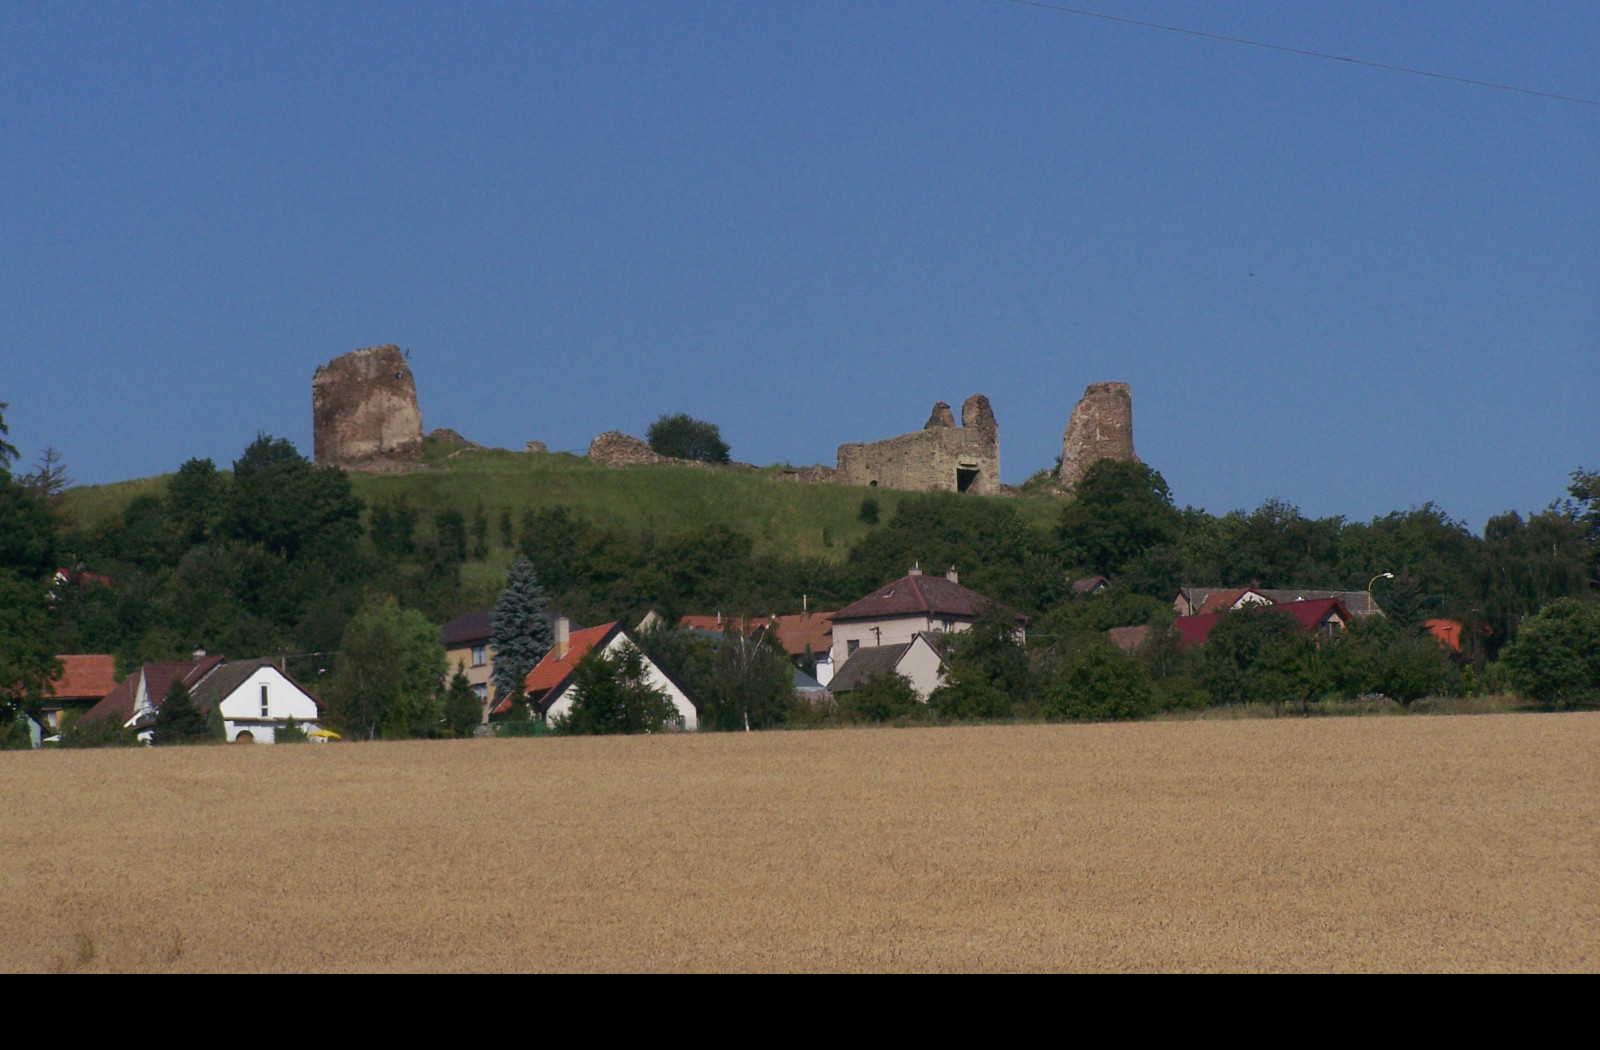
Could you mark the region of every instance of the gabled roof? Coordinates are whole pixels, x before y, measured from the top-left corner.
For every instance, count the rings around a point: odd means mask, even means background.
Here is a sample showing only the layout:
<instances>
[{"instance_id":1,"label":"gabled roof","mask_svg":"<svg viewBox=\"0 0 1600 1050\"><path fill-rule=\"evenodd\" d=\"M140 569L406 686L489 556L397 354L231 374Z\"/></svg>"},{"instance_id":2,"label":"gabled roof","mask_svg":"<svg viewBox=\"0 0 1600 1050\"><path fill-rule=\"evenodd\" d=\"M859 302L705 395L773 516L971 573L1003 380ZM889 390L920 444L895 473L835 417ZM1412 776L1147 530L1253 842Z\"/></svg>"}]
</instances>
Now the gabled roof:
<instances>
[{"instance_id":1,"label":"gabled roof","mask_svg":"<svg viewBox=\"0 0 1600 1050\"><path fill-rule=\"evenodd\" d=\"M1268 606L1258 606L1240 612L1270 611L1287 613L1295 619L1303 631L1312 633L1332 616L1337 614L1347 625L1353 618L1349 611L1336 597L1311 601L1299 601L1283 602ZM1204 642L1221 618L1229 613L1225 611L1176 618L1172 624L1184 645L1196 645Z\"/></svg>"},{"instance_id":2,"label":"gabled roof","mask_svg":"<svg viewBox=\"0 0 1600 1050\"><path fill-rule=\"evenodd\" d=\"M550 649L524 679L524 693L530 703L537 703L541 697L560 686L568 679L579 663L592 649L603 648L615 634L623 630L622 622L618 621L594 627L570 632L568 646L564 654L558 655L555 648ZM499 701L492 713L503 714L510 710L512 697L506 696Z\"/></svg>"},{"instance_id":3,"label":"gabled roof","mask_svg":"<svg viewBox=\"0 0 1600 1050\"><path fill-rule=\"evenodd\" d=\"M943 576L931 576L913 572L848 605L833 615L834 622L927 615L969 619L976 619L984 609L993 604L992 600Z\"/></svg>"},{"instance_id":4,"label":"gabled roof","mask_svg":"<svg viewBox=\"0 0 1600 1050\"><path fill-rule=\"evenodd\" d=\"M1253 592L1276 604L1332 598L1338 599L1356 617L1384 615L1377 602L1364 590L1350 590L1250 587L1246 588L1182 587L1178 596L1188 607L1198 611L1218 611L1213 596L1230 593L1235 595L1234 601L1246 591Z\"/></svg>"},{"instance_id":5,"label":"gabled roof","mask_svg":"<svg viewBox=\"0 0 1600 1050\"><path fill-rule=\"evenodd\" d=\"M1235 588L1208 591L1197 612L1204 614L1224 611L1232 608L1249 594L1256 594L1270 604L1274 601L1257 589L1251 588Z\"/></svg>"},{"instance_id":6,"label":"gabled roof","mask_svg":"<svg viewBox=\"0 0 1600 1050\"><path fill-rule=\"evenodd\" d=\"M193 689L192 696L197 708L206 712L213 706L220 703L235 692L258 670L264 666L271 667L312 700L320 710L323 705L292 677L278 668L271 658L258 658L249 660L225 662Z\"/></svg>"},{"instance_id":7,"label":"gabled roof","mask_svg":"<svg viewBox=\"0 0 1600 1050\"><path fill-rule=\"evenodd\" d=\"M1103 574L1076 580L1071 583L1070 588L1075 595L1092 594L1108 586L1111 582Z\"/></svg>"},{"instance_id":8,"label":"gabled roof","mask_svg":"<svg viewBox=\"0 0 1600 1050\"><path fill-rule=\"evenodd\" d=\"M106 697L116 686L114 657L109 655L70 654L57 656L63 666L62 674L47 688L50 698L57 701L99 699Z\"/></svg>"},{"instance_id":9,"label":"gabled roof","mask_svg":"<svg viewBox=\"0 0 1600 1050\"><path fill-rule=\"evenodd\" d=\"M224 660L221 656L208 656L195 660L178 663L151 663L143 665L138 671L130 674L109 693L82 716L85 720L115 714L123 723L133 718L141 680L152 703L158 707L175 679L182 679L191 690Z\"/></svg>"},{"instance_id":10,"label":"gabled roof","mask_svg":"<svg viewBox=\"0 0 1600 1050\"><path fill-rule=\"evenodd\" d=\"M457 649L476 644L487 643L491 636L492 609L481 609L460 614L443 625L440 629L440 641L448 649Z\"/></svg>"},{"instance_id":11,"label":"gabled roof","mask_svg":"<svg viewBox=\"0 0 1600 1050\"><path fill-rule=\"evenodd\" d=\"M858 648L835 674L827 687L834 693L849 692L870 678L895 673L900 659L913 644L909 642L894 645Z\"/></svg>"}]
</instances>

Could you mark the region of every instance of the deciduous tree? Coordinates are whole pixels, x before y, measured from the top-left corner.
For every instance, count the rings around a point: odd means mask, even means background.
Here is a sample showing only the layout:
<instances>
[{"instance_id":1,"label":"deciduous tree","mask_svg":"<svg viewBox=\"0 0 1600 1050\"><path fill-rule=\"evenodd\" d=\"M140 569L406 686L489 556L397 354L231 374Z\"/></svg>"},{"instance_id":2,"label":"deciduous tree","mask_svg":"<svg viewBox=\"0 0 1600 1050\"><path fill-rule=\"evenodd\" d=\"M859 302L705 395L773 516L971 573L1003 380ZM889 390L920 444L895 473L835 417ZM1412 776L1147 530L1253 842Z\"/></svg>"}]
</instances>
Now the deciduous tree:
<instances>
[{"instance_id":1,"label":"deciduous tree","mask_svg":"<svg viewBox=\"0 0 1600 1050\"><path fill-rule=\"evenodd\" d=\"M730 447L721 439L719 427L715 424L695 419L688 415L680 413L661 417L648 428L646 437L651 449L659 454L676 458L714 463L727 463L730 458Z\"/></svg>"}]
</instances>

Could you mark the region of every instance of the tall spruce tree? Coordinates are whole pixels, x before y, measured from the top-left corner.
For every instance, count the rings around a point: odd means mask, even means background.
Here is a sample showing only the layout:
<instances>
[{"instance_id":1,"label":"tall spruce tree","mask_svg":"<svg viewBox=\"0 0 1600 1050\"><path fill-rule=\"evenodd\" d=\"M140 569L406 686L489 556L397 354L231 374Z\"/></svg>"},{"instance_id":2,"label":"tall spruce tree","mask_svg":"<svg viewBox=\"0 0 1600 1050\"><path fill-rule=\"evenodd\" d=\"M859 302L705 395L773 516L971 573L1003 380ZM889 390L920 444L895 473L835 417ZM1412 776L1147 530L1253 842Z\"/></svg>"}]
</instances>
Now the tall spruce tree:
<instances>
[{"instance_id":1,"label":"tall spruce tree","mask_svg":"<svg viewBox=\"0 0 1600 1050\"><path fill-rule=\"evenodd\" d=\"M207 714L199 710L181 677L174 679L158 710L154 727L154 740L157 745L167 745L205 742L211 735L207 722Z\"/></svg>"},{"instance_id":2,"label":"tall spruce tree","mask_svg":"<svg viewBox=\"0 0 1600 1050\"><path fill-rule=\"evenodd\" d=\"M508 571L506 586L497 600L492 614L490 645L493 651L494 667L492 681L497 698L511 695L553 644L553 633L549 619L545 613L546 597L533 566L526 556L519 556Z\"/></svg>"}]
</instances>

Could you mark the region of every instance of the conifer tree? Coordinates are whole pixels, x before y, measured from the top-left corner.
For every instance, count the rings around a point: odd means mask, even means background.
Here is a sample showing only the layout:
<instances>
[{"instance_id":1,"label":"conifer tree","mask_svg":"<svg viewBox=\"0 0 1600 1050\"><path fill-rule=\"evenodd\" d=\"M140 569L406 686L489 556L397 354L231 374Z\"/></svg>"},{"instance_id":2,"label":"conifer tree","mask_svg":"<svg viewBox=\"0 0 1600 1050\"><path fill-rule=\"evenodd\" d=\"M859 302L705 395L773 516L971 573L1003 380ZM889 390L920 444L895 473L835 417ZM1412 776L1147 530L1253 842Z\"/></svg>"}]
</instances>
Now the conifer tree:
<instances>
[{"instance_id":1,"label":"conifer tree","mask_svg":"<svg viewBox=\"0 0 1600 1050\"><path fill-rule=\"evenodd\" d=\"M180 744L204 741L211 736L206 715L197 708L189 691L181 678L175 678L159 708L154 727L154 738L157 745Z\"/></svg>"},{"instance_id":2,"label":"conifer tree","mask_svg":"<svg viewBox=\"0 0 1600 1050\"><path fill-rule=\"evenodd\" d=\"M497 600L492 614L490 643L494 660L493 685L496 698L509 695L518 688L528 674L554 643L550 619L545 615L546 598L533 566L526 556L519 556L508 571L506 586Z\"/></svg>"},{"instance_id":3,"label":"conifer tree","mask_svg":"<svg viewBox=\"0 0 1600 1050\"><path fill-rule=\"evenodd\" d=\"M479 701L463 671L458 668L452 677L444 703L444 718L458 738L471 736L474 728L481 723L482 711Z\"/></svg>"}]
</instances>

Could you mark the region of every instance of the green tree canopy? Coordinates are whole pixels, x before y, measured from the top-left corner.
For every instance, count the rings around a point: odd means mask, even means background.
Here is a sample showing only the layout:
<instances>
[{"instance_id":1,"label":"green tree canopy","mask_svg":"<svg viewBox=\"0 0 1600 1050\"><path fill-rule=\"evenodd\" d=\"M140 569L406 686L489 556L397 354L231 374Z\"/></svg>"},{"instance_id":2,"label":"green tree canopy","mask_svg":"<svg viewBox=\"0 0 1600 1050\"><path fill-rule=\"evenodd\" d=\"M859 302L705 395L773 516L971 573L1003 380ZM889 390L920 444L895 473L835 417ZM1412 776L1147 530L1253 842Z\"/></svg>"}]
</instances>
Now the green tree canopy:
<instances>
[{"instance_id":1,"label":"green tree canopy","mask_svg":"<svg viewBox=\"0 0 1600 1050\"><path fill-rule=\"evenodd\" d=\"M446 723L456 737L469 737L482 720L482 707L471 685L463 671L458 668L452 677L443 705L443 715Z\"/></svg>"},{"instance_id":2,"label":"green tree canopy","mask_svg":"<svg viewBox=\"0 0 1600 1050\"><path fill-rule=\"evenodd\" d=\"M289 441L261 434L234 464L234 482L222 528L232 537L258 545L291 559L306 553L335 568L349 561L352 546L360 535L361 503L353 493L348 476L337 468L312 466Z\"/></svg>"},{"instance_id":3,"label":"green tree canopy","mask_svg":"<svg viewBox=\"0 0 1600 1050\"><path fill-rule=\"evenodd\" d=\"M1503 650L1501 658L1515 688L1531 699L1550 706L1573 706L1600 698L1600 604L1565 597L1551 603L1523 623L1515 641Z\"/></svg>"},{"instance_id":4,"label":"green tree canopy","mask_svg":"<svg viewBox=\"0 0 1600 1050\"><path fill-rule=\"evenodd\" d=\"M401 607L391 597L370 602L346 624L329 693L331 719L348 735L397 738L434 735L441 723L442 707L439 695L449 666L436 627L419 611Z\"/></svg>"},{"instance_id":5,"label":"green tree canopy","mask_svg":"<svg viewBox=\"0 0 1600 1050\"><path fill-rule=\"evenodd\" d=\"M681 724L681 718L669 697L648 683L643 654L631 645L622 645L614 655L593 650L581 660L573 672L572 689L574 698L568 711L554 720L552 728L563 734L620 734L656 732Z\"/></svg>"},{"instance_id":6,"label":"green tree canopy","mask_svg":"<svg viewBox=\"0 0 1600 1050\"><path fill-rule=\"evenodd\" d=\"M175 677L158 709L154 727L154 741L159 746L208 742L212 736L206 714L197 707L190 692L180 677Z\"/></svg>"},{"instance_id":7,"label":"green tree canopy","mask_svg":"<svg viewBox=\"0 0 1600 1050\"><path fill-rule=\"evenodd\" d=\"M839 721L850 723L870 723L927 717L928 707L919 700L912 683L904 676L894 672L870 677L859 683L855 689L836 697L835 716Z\"/></svg>"},{"instance_id":8,"label":"green tree canopy","mask_svg":"<svg viewBox=\"0 0 1600 1050\"><path fill-rule=\"evenodd\" d=\"M1160 474L1143 463L1103 459L1091 465L1078 486L1070 503L1063 509L1058 532L1069 559L1106 576L1117 575L1126 564L1152 548L1175 542L1180 537L1181 516L1172 504L1170 490Z\"/></svg>"},{"instance_id":9,"label":"green tree canopy","mask_svg":"<svg viewBox=\"0 0 1600 1050\"><path fill-rule=\"evenodd\" d=\"M721 439L719 427L715 424L695 419L688 415L681 414L663 415L648 428L646 437L651 449L659 454L676 458L714 463L728 463L730 458L730 447Z\"/></svg>"}]
</instances>

